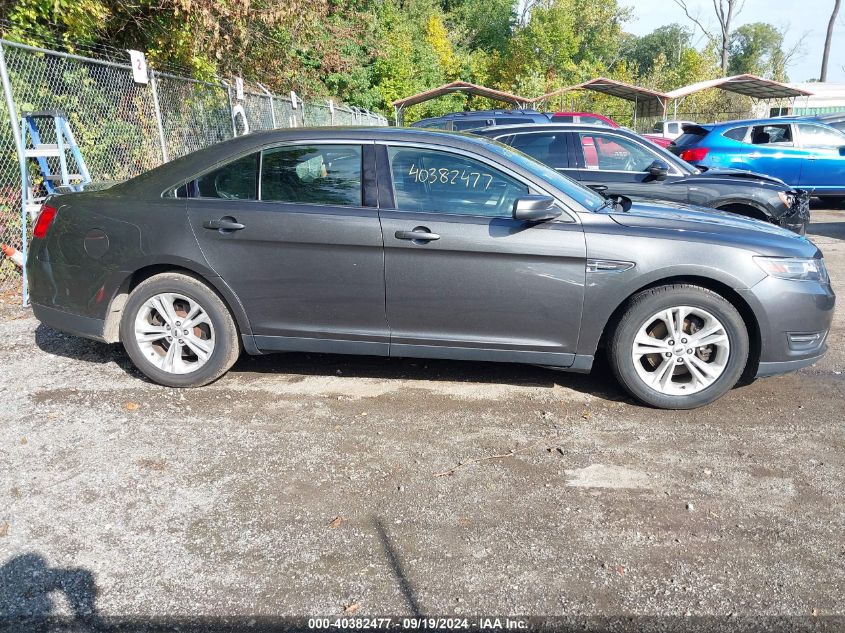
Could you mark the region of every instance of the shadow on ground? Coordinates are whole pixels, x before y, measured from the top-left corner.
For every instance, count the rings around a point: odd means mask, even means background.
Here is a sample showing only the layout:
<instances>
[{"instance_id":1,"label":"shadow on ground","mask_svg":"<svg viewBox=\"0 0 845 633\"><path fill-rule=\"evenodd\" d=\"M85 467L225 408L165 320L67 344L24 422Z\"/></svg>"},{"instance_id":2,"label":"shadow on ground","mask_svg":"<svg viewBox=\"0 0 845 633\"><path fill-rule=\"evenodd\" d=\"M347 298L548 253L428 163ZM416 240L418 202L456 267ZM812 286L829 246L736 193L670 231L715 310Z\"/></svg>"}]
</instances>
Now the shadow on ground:
<instances>
[{"instance_id":1,"label":"shadow on ground","mask_svg":"<svg viewBox=\"0 0 845 633\"><path fill-rule=\"evenodd\" d=\"M267 374L314 376L343 376L349 378L368 378L431 381L447 381L460 383L501 384L520 387L553 387L557 385L605 399L616 401L629 399L617 384L603 355L599 356L590 375L565 372L535 366L505 363L457 361L300 353L277 353L260 356L242 355L231 371L244 376ZM53 355L96 364L104 364L113 362L133 378L150 382L134 366L120 344L101 343L62 333L40 323L35 332L35 342L41 351Z\"/></svg>"}]
</instances>

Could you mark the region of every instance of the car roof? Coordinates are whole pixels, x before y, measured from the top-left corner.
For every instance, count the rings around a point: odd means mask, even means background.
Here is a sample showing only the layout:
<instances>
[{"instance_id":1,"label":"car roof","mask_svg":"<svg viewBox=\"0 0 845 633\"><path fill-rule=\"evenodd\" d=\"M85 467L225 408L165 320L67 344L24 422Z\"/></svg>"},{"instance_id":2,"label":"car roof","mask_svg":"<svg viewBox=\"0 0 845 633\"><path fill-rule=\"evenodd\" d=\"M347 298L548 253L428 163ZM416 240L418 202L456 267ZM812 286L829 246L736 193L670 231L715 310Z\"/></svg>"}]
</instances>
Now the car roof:
<instances>
[{"instance_id":1,"label":"car roof","mask_svg":"<svg viewBox=\"0 0 845 633\"><path fill-rule=\"evenodd\" d=\"M531 124L513 124L484 127L473 131L476 134L492 132L502 132L526 130L535 132L540 131L552 131L558 129L567 129L572 130L583 129L607 132L619 132L627 135L636 137L641 136L622 127L613 128L606 125L568 122L556 122L550 121L549 123ZM488 137L491 134L483 134Z\"/></svg>"},{"instance_id":2,"label":"car roof","mask_svg":"<svg viewBox=\"0 0 845 633\"><path fill-rule=\"evenodd\" d=\"M425 121L440 120L454 118L466 118L490 116L505 115L539 115L543 116L543 113L532 109L496 109L492 110L485 110L465 111L449 113L435 117L424 118L417 122Z\"/></svg>"},{"instance_id":3,"label":"car roof","mask_svg":"<svg viewBox=\"0 0 845 633\"><path fill-rule=\"evenodd\" d=\"M807 121L807 115L790 115L788 116L775 117L752 119L727 121L723 122L698 124L700 127L713 128L760 125L771 124L775 125L778 124L805 122Z\"/></svg>"},{"instance_id":4,"label":"car roof","mask_svg":"<svg viewBox=\"0 0 845 633\"><path fill-rule=\"evenodd\" d=\"M289 128L254 132L223 141L178 158L146 172L119 185L143 190L147 187L156 187L159 180L165 187L204 171L213 166L270 146L287 142L310 141L322 143L358 141L365 143L369 141L394 141L423 142L455 148L473 150L483 150L485 146L489 146L490 140L478 135L461 132L424 128L391 127L340 126L334 127Z\"/></svg>"}]
</instances>

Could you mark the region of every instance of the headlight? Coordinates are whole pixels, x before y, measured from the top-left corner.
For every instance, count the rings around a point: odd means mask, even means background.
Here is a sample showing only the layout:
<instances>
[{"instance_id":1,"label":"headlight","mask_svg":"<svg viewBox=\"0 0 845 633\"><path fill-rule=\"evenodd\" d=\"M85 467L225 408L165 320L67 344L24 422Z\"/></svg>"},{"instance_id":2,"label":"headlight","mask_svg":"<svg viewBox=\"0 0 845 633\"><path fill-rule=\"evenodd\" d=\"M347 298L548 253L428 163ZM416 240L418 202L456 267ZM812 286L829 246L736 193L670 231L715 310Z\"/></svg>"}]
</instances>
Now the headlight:
<instances>
[{"instance_id":1,"label":"headlight","mask_svg":"<svg viewBox=\"0 0 845 633\"><path fill-rule=\"evenodd\" d=\"M829 279L823 258L795 258L767 257L755 256L754 260L761 269L769 275L778 278L794 280L827 282Z\"/></svg>"},{"instance_id":2,"label":"headlight","mask_svg":"<svg viewBox=\"0 0 845 633\"><path fill-rule=\"evenodd\" d=\"M793 206L795 199L792 195L786 192L780 191L782 192L778 192L778 195L783 204L788 208L790 208Z\"/></svg>"}]
</instances>

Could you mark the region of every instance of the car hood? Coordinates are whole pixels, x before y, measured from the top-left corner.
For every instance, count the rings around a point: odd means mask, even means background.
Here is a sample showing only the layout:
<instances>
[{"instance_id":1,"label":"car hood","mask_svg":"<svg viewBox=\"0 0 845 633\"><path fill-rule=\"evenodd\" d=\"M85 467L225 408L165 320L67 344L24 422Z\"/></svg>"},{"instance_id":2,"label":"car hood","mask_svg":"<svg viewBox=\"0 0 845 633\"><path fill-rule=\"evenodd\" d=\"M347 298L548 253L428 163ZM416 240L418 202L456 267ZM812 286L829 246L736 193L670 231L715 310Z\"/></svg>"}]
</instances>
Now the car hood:
<instances>
[{"instance_id":1,"label":"car hood","mask_svg":"<svg viewBox=\"0 0 845 633\"><path fill-rule=\"evenodd\" d=\"M781 190L791 190L792 188L780 179L767 175L745 170L726 168L717 168L713 169L708 169L704 172L693 174L687 177L688 180L700 182L705 181L715 181L730 182L734 184L739 184L746 183L752 186L769 185Z\"/></svg>"},{"instance_id":2,"label":"car hood","mask_svg":"<svg viewBox=\"0 0 845 633\"><path fill-rule=\"evenodd\" d=\"M623 226L638 229L657 231L664 237L734 245L751 250L763 255L813 257L818 249L806 238L770 223L708 208L662 202L658 203L634 201L627 211L612 211L610 215L614 221Z\"/></svg>"}]
</instances>

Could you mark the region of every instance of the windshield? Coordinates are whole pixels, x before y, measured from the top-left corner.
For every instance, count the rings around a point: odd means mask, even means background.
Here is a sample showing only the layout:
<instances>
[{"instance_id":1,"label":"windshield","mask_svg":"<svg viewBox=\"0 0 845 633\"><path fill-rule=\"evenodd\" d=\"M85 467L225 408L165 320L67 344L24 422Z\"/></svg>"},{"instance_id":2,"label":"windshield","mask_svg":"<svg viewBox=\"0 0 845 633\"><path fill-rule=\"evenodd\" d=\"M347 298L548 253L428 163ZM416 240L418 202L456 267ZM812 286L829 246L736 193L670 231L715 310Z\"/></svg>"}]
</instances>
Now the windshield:
<instances>
[{"instance_id":1,"label":"windshield","mask_svg":"<svg viewBox=\"0 0 845 633\"><path fill-rule=\"evenodd\" d=\"M548 183L591 211L595 211L602 207L606 201L604 197L567 176L523 153L498 141L488 138L490 149L504 158L522 167Z\"/></svg>"}]
</instances>

